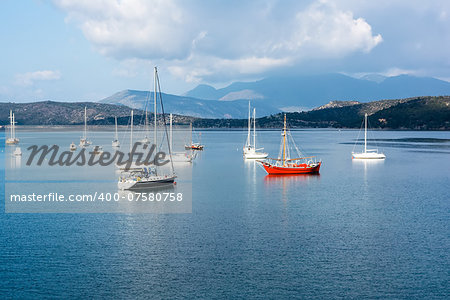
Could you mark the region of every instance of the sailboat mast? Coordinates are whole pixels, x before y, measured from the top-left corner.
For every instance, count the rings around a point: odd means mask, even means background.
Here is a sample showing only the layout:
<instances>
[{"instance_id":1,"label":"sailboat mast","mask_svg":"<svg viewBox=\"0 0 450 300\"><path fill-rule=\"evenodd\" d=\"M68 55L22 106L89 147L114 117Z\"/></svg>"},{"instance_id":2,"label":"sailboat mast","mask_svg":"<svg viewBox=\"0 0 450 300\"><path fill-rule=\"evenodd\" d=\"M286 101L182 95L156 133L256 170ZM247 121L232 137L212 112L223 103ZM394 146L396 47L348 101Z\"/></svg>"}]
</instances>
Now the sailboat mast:
<instances>
[{"instance_id":1,"label":"sailboat mast","mask_svg":"<svg viewBox=\"0 0 450 300\"><path fill-rule=\"evenodd\" d=\"M13 139L15 139L15 122L16 124L15 119L15 115L13 112L12 117L12 123L13 135Z\"/></svg>"},{"instance_id":2,"label":"sailboat mast","mask_svg":"<svg viewBox=\"0 0 450 300\"><path fill-rule=\"evenodd\" d=\"M85 105L84 118L84 134L83 138L86 139L87 137L87 109Z\"/></svg>"},{"instance_id":3,"label":"sailboat mast","mask_svg":"<svg viewBox=\"0 0 450 300\"><path fill-rule=\"evenodd\" d=\"M173 117L172 113L170 113L169 120L169 127L170 131L169 129L170 138L169 136L170 142L170 151L173 151L173 129L172 127Z\"/></svg>"},{"instance_id":4,"label":"sailboat mast","mask_svg":"<svg viewBox=\"0 0 450 300\"><path fill-rule=\"evenodd\" d=\"M13 131L13 137L15 140L15 126L16 122L15 119L15 115L13 112L13 127L12 125Z\"/></svg>"},{"instance_id":5,"label":"sailboat mast","mask_svg":"<svg viewBox=\"0 0 450 300\"><path fill-rule=\"evenodd\" d=\"M253 129L253 147L256 151L256 111L254 107L253 114L253 126L254 124Z\"/></svg>"},{"instance_id":6,"label":"sailboat mast","mask_svg":"<svg viewBox=\"0 0 450 300\"><path fill-rule=\"evenodd\" d=\"M131 153L133 145L133 141L132 143L133 139L133 110L131 110L131 119L130 134L130 153Z\"/></svg>"},{"instance_id":7,"label":"sailboat mast","mask_svg":"<svg viewBox=\"0 0 450 300\"><path fill-rule=\"evenodd\" d=\"M117 118L115 115L115 140L118 140L118 131L117 122Z\"/></svg>"},{"instance_id":8,"label":"sailboat mast","mask_svg":"<svg viewBox=\"0 0 450 300\"><path fill-rule=\"evenodd\" d=\"M190 146L192 147L193 140L192 135L193 135L192 130L192 121L190 124Z\"/></svg>"},{"instance_id":9,"label":"sailboat mast","mask_svg":"<svg viewBox=\"0 0 450 300\"><path fill-rule=\"evenodd\" d=\"M147 135L148 131L148 110L146 105L145 116L145 135Z\"/></svg>"},{"instance_id":10,"label":"sailboat mast","mask_svg":"<svg viewBox=\"0 0 450 300\"><path fill-rule=\"evenodd\" d=\"M13 138L14 138L13 133L13 128L14 124L13 126L14 122L13 117L12 110L10 110L10 117L9 115L10 123L10 137Z\"/></svg>"},{"instance_id":11,"label":"sailboat mast","mask_svg":"<svg viewBox=\"0 0 450 300\"><path fill-rule=\"evenodd\" d=\"M367 151L367 116L368 116L366 112L365 115L365 129L364 144L364 153L368 152Z\"/></svg>"},{"instance_id":12,"label":"sailboat mast","mask_svg":"<svg viewBox=\"0 0 450 300\"><path fill-rule=\"evenodd\" d=\"M154 141L156 148L157 146L157 67L154 67Z\"/></svg>"},{"instance_id":13,"label":"sailboat mast","mask_svg":"<svg viewBox=\"0 0 450 300\"><path fill-rule=\"evenodd\" d=\"M246 143L248 148L248 145L249 147L251 143L250 139L251 123L251 115L250 106L250 102L249 100L248 111L248 132L247 143Z\"/></svg>"},{"instance_id":14,"label":"sailboat mast","mask_svg":"<svg viewBox=\"0 0 450 300\"><path fill-rule=\"evenodd\" d=\"M283 166L285 165L286 153L286 113L284 116L284 121L283 138Z\"/></svg>"}]
</instances>

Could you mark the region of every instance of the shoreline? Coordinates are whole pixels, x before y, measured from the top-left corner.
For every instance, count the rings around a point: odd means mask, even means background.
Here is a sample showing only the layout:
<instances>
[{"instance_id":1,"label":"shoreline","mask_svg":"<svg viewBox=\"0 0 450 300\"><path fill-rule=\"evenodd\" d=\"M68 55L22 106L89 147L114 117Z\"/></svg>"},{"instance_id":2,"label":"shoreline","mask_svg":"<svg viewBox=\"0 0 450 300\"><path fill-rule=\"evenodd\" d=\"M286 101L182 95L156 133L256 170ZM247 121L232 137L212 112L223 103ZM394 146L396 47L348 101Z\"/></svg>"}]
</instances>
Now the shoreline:
<instances>
[{"instance_id":1,"label":"shoreline","mask_svg":"<svg viewBox=\"0 0 450 300\"><path fill-rule=\"evenodd\" d=\"M82 131L84 125L16 125L16 129L20 130L21 129L33 131L39 131L39 129L51 129L55 131ZM296 127L289 129L292 131L305 131L309 130L322 131L359 131L361 128L346 128L324 127ZM386 128L371 128L370 131L398 131L403 132L407 131L420 132L441 132L450 131L450 129L432 129L428 130L424 129L396 128L398 129ZM195 131L246 131L249 129L245 127L195 127ZM96 131L114 131L114 125L89 125L88 123L89 130ZM258 131L278 131L282 129L278 127L268 127L260 128L256 127ZM141 132L144 131L144 125L135 125L133 130ZM184 124L182 125L173 125L174 129L185 129L189 126ZM124 130L130 127L126 125L118 125L118 128ZM8 131L9 127L4 125L0 130L0 132L4 131Z\"/></svg>"}]
</instances>

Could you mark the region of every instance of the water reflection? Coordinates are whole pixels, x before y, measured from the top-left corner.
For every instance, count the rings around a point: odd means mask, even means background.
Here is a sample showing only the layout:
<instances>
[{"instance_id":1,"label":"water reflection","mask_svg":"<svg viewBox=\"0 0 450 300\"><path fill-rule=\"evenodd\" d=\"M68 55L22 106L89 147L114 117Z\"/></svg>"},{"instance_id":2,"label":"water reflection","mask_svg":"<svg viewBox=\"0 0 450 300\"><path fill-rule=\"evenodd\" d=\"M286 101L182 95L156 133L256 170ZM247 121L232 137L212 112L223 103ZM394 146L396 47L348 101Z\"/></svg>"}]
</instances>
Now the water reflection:
<instances>
[{"instance_id":1,"label":"water reflection","mask_svg":"<svg viewBox=\"0 0 450 300\"><path fill-rule=\"evenodd\" d=\"M285 184L289 186L290 185L296 185L300 183L304 184L309 182L313 180L316 181L320 179L320 174L288 174L284 175L266 175L264 179L266 185L274 185Z\"/></svg>"},{"instance_id":2,"label":"water reflection","mask_svg":"<svg viewBox=\"0 0 450 300\"><path fill-rule=\"evenodd\" d=\"M277 190L281 192L283 201L287 200L289 198L288 195L291 190L293 191L300 186L308 185L311 182L320 180L320 174L289 174L285 175L266 175L264 178L264 184L267 189Z\"/></svg>"},{"instance_id":3,"label":"water reflection","mask_svg":"<svg viewBox=\"0 0 450 300\"><path fill-rule=\"evenodd\" d=\"M7 147L5 153L6 153L5 157L8 161L9 159L9 168L12 169L17 169L21 168L22 156L23 154L17 155L15 154L17 150L15 149L20 149L20 147L15 146L13 147Z\"/></svg>"},{"instance_id":4,"label":"water reflection","mask_svg":"<svg viewBox=\"0 0 450 300\"><path fill-rule=\"evenodd\" d=\"M357 169L361 169L361 167L364 171L364 175L366 176L369 169L370 168L375 169L379 167L384 164L385 160L386 159L352 159L352 166Z\"/></svg>"},{"instance_id":5,"label":"water reflection","mask_svg":"<svg viewBox=\"0 0 450 300\"><path fill-rule=\"evenodd\" d=\"M370 198L370 194L369 190L370 188L369 177L370 173L369 169L373 170L374 171L385 164L384 163L385 159L352 159L352 164L353 168L359 169L363 168L363 193L361 194L361 198L367 200Z\"/></svg>"},{"instance_id":6,"label":"water reflection","mask_svg":"<svg viewBox=\"0 0 450 300\"><path fill-rule=\"evenodd\" d=\"M168 184L168 185L134 191L118 191L119 198L118 205L118 212L127 213L161 213L170 212L177 203L176 198L176 187L172 184ZM175 200L171 201L172 195Z\"/></svg>"}]
</instances>

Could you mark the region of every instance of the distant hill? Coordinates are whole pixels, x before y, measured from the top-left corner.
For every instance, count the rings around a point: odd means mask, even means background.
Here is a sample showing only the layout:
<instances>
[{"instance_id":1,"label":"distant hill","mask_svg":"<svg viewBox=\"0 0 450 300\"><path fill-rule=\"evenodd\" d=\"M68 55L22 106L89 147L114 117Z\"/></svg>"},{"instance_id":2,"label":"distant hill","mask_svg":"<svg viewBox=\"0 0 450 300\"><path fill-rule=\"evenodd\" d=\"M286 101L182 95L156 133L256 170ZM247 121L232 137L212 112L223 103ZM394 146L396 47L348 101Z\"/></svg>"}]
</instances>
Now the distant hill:
<instances>
[{"instance_id":1,"label":"distant hill","mask_svg":"<svg viewBox=\"0 0 450 300\"><path fill-rule=\"evenodd\" d=\"M189 116L205 118L245 118L248 113L248 100L224 101L212 100L214 101L202 100L191 97L179 96L163 93L165 112ZM153 111L153 100L154 92L131 90L124 90L102 100L99 102L102 103L125 105L134 108L145 110L145 104L150 98L150 106L147 111ZM280 112L280 110L269 104L264 101L253 101L251 106L256 107L257 115L261 116L268 115Z\"/></svg>"},{"instance_id":2,"label":"distant hill","mask_svg":"<svg viewBox=\"0 0 450 300\"><path fill-rule=\"evenodd\" d=\"M369 113L369 120L372 128L389 129L436 130L450 130L450 96L432 97L428 96L391 100L383 100L364 103L353 101L342 102L334 101L310 111L297 113L288 113L287 116L290 128L359 128L365 113ZM89 125L114 125L114 117L117 116L119 124L127 125L130 119L131 108L124 105L120 105L86 102L65 102L43 101L31 103L0 103L0 125L9 124L8 116L10 108L14 110L18 125L81 125L84 121L84 107L87 107L87 117ZM214 128L234 128L247 126L247 118L233 119L216 118L211 120L179 115L174 115L174 124L188 124L192 121L195 127ZM257 126L265 128L280 128L282 125L283 113L279 113L257 119ZM144 111L135 108L135 124L143 124L144 117ZM246 105L243 109L244 115L248 112ZM152 121L151 114L148 121Z\"/></svg>"},{"instance_id":3,"label":"distant hill","mask_svg":"<svg viewBox=\"0 0 450 300\"><path fill-rule=\"evenodd\" d=\"M438 97L420 97L392 100L384 100L365 103L340 103L334 102L311 111L296 113L286 113L290 128L360 128L365 113L368 113L370 122L372 128L387 129L437 130L450 130L450 96L440 96ZM195 127L245 127L247 120L243 119L239 120L215 120L199 119L194 122ZM257 119L257 126L265 128L281 128L283 121L283 113Z\"/></svg>"},{"instance_id":4,"label":"distant hill","mask_svg":"<svg viewBox=\"0 0 450 300\"><path fill-rule=\"evenodd\" d=\"M125 125L129 123L131 111L131 107L91 102L67 102L41 101L43 102L23 103L0 103L0 125L6 125L10 122L8 118L10 109L14 111L16 121L18 125L79 125L84 124L84 107L87 107L87 123L91 125L110 125L114 124L114 117L117 117L119 125ZM144 112L140 110L134 110L135 117L134 124L142 124L143 120ZM187 124L193 120L193 118L175 115L175 123L180 123ZM151 121L152 116L148 117Z\"/></svg>"},{"instance_id":5,"label":"distant hill","mask_svg":"<svg viewBox=\"0 0 450 300\"><path fill-rule=\"evenodd\" d=\"M226 99L230 95L240 95L244 98L259 99L267 104L286 111L299 111L320 106L334 100L365 102L384 99L396 99L420 96L437 96L450 94L450 83L445 81L427 77L417 77L406 75L387 77L376 74L370 74L358 79L341 74L321 74L323 75L281 76L268 78L253 82L236 82L224 88L218 89L205 85L201 85L186 93L186 96L215 100Z\"/></svg>"}]
</instances>

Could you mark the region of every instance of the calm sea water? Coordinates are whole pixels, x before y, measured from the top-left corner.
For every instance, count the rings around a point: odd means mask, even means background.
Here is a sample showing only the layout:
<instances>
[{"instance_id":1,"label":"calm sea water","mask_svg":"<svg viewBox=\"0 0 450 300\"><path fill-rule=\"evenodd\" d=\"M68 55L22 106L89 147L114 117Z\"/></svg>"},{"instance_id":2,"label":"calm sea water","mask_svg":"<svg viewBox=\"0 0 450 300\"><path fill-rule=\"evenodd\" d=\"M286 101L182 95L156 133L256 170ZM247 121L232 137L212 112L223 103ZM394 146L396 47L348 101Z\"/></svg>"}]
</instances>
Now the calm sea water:
<instances>
[{"instance_id":1,"label":"calm sea water","mask_svg":"<svg viewBox=\"0 0 450 300\"><path fill-rule=\"evenodd\" d=\"M292 132L297 144L308 154L316 155L324 162L319 176L293 176L269 177L255 162L243 162L241 149L246 137L246 131L203 131L202 138L206 148L190 168L192 175L192 214L0 214L0 295L7 298L64 297L93 298L287 298L448 298L450 293L450 132L376 132L377 143L387 156L386 161L370 162L351 161L351 154L358 131L305 130ZM275 157L279 151L280 131L264 131L259 133L258 144ZM53 135L47 132L25 132L20 132L24 151L28 137L43 140ZM78 140L79 134L75 132L63 132L64 143ZM104 137L105 145L110 145L109 133L94 132L92 139ZM0 158L4 162L5 147ZM4 199L3 182L1 192Z\"/></svg>"}]
</instances>

